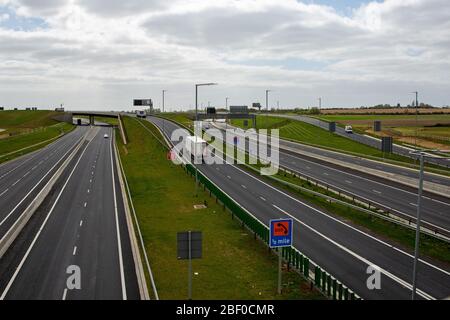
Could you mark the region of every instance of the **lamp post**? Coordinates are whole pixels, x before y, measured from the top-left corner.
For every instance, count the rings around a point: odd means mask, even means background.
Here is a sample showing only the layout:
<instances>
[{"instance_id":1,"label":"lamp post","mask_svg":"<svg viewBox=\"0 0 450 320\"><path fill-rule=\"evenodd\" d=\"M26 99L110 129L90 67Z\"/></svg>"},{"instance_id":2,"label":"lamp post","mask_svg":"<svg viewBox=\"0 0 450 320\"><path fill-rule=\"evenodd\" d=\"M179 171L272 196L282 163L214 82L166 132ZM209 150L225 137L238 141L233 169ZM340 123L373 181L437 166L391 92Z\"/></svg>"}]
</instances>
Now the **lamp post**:
<instances>
[{"instance_id":1,"label":"lamp post","mask_svg":"<svg viewBox=\"0 0 450 320\"><path fill-rule=\"evenodd\" d=\"M203 83L199 84L196 84L195 87L195 121L198 122L198 88L202 86L208 86L217 85L217 83ZM198 195L198 170L196 164L195 166L195 155L194 157L195 176L196 180L196 198ZM197 153L197 140L195 126L194 127L194 135L195 139L194 152L196 156Z\"/></svg>"},{"instance_id":2,"label":"lamp post","mask_svg":"<svg viewBox=\"0 0 450 320\"><path fill-rule=\"evenodd\" d=\"M229 97L227 97L225 98L226 102L226 110L228 113L228 103ZM226 128L227 130L227 125L229 118L228 120L228 115L226 120L225 118L226 122L225 120Z\"/></svg>"},{"instance_id":3,"label":"lamp post","mask_svg":"<svg viewBox=\"0 0 450 320\"><path fill-rule=\"evenodd\" d=\"M415 300L416 293L417 289L417 265L419 257L419 246L420 236L421 214L421 201L423 190L424 163L424 158L428 156L423 150L417 151L411 151L410 154L417 155L419 156L420 160L419 183L417 205L417 217L416 224L415 245L415 249L413 267L413 271L412 292L411 299ZM447 152L449 151L431 150L427 151L434 151ZM450 157L446 157L444 158L450 159Z\"/></svg>"},{"instance_id":4,"label":"lamp post","mask_svg":"<svg viewBox=\"0 0 450 320\"><path fill-rule=\"evenodd\" d=\"M415 100L416 118L415 138L415 147L417 150L417 146L418 130L418 91L416 91L411 93L415 94Z\"/></svg>"},{"instance_id":5,"label":"lamp post","mask_svg":"<svg viewBox=\"0 0 450 320\"><path fill-rule=\"evenodd\" d=\"M268 108L268 98L269 92L273 91L271 90L267 90L265 91L266 97L266 126L268 123L268 111L269 113Z\"/></svg>"},{"instance_id":6,"label":"lamp post","mask_svg":"<svg viewBox=\"0 0 450 320\"><path fill-rule=\"evenodd\" d=\"M167 90L162 90L162 111L164 115L165 109L164 111L165 107L165 92L167 92ZM165 120L163 116L163 134L165 131Z\"/></svg>"}]
</instances>

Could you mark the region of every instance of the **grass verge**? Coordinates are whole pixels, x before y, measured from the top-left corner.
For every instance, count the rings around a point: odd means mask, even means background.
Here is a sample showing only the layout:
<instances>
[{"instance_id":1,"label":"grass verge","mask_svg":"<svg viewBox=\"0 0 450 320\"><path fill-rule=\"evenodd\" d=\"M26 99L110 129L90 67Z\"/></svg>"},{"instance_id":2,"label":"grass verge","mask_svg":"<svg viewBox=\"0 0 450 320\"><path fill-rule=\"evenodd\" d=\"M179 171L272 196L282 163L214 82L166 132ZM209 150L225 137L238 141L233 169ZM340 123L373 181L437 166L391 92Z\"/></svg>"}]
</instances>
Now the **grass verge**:
<instances>
[{"instance_id":1,"label":"grass verge","mask_svg":"<svg viewBox=\"0 0 450 320\"><path fill-rule=\"evenodd\" d=\"M277 259L260 241L254 240L253 236L236 221L201 188L198 197L194 196L194 182L184 171L182 167L176 166L166 159L166 150L137 120L124 116L124 122L130 142L125 146L117 139L119 150L131 191L139 222L158 290L161 299L185 299L187 295L187 262L176 260L176 232L191 230L199 230L203 232L203 259L193 261L193 299L324 299L318 291L310 291L309 286L296 272L284 270L283 276L284 292L281 297L276 294L277 272ZM195 210L193 205L207 203L207 209ZM145 126L159 136L157 130L149 123L144 121Z\"/></svg>"},{"instance_id":2,"label":"grass verge","mask_svg":"<svg viewBox=\"0 0 450 320\"><path fill-rule=\"evenodd\" d=\"M54 125L37 129L31 133L18 135L3 139L0 139L0 163L8 161L39 149L52 142L59 136L64 133L68 133L76 127L67 123L59 123Z\"/></svg>"}]
</instances>

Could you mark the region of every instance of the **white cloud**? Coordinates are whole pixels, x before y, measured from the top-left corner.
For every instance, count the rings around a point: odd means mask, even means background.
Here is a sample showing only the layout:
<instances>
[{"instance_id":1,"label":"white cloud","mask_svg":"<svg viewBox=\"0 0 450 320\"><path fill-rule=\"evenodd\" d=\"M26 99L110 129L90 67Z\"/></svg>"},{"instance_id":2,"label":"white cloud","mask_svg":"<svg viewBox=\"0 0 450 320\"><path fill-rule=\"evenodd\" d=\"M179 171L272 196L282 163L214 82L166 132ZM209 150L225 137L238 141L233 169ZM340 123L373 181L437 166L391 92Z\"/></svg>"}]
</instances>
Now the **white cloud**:
<instances>
[{"instance_id":1,"label":"white cloud","mask_svg":"<svg viewBox=\"0 0 450 320\"><path fill-rule=\"evenodd\" d=\"M273 95L283 106L314 105L318 95L325 96L331 105L363 105L379 103L410 103L409 91L420 90L425 101L439 105L449 104L450 71L450 5L447 0L387 0L381 3L372 2L355 9L352 16L342 16L330 7L306 4L292 0L252 0L232 1L218 0L152 1L138 0L130 1L46 0L38 2L30 0L0 0L0 5L6 5L18 15L44 19L48 27L25 32L0 28L0 104L35 104L34 99L48 105L56 104L67 94L66 105L90 108L95 100L98 106L124 108L134 96L149 96L159 101L161 88L170 88L169 103L186 106L192 105L192 85L197 81L217 81L221 85L203 94L215 104L223 103L223 96L232 96L235 103L250 103L261 96L267 86L275 89ZM254 59L261 61L278 60L280 65L251 65ZM289 69L289 61L302 61L299 67ZM307 68L308 60L322 66L314 69ZM17 96L23 89L31 94ZM373 88L379 88L374 96Z\"/></svg>"}]
</instances>

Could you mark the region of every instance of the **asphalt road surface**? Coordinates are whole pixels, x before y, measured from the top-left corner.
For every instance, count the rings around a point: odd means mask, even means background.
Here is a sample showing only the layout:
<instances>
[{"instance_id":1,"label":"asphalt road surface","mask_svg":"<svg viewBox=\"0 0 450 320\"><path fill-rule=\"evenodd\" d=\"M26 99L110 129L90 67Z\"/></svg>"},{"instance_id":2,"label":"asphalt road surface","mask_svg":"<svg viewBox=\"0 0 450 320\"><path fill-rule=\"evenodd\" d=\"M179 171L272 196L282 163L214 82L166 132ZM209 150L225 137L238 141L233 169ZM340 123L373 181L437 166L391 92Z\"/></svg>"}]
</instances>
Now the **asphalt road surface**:
<instances>
[{"instance_id":1,"label":"asphalt road surface","mask_svg":"<svg viewBox=\"0 0 450 320\"><path fill-rule=\"evenodd\" d=\"M0 285L0 296L5 299L118 299L139 299L139 292L129 237L127 230L121 192L115 165L113 145L113 133L111 128L97 128L98 132L89 142L85 142L76 157L72 160L50 195L38 210L0 262L0 270L2 274ZM110 138L103 138L106 132ZM81 287L77 288L78 279Z\"/></svg>"},{"instance_id":2,"label":"asphalt road surface","mask_svg":"<svg viewBox=\"0 0 450 320\"><path fill-rule=\"evenodd\" d=\"M26 155L16 160L6 163L0 167L0 238L3 237L17 218L35 197L56 171L67 156L81 138L87 132L87 127L79 127L56 141L37 151Z\"/></svg>"},{"instance_id":3,"label":"asphalt road surface","mask_svg":"<svg viewBox=\"0 0 450 320\"><path fill-rule=\"evenodd\" d=\"M241 205L268 226L270 219L286 217L294 218L294 246L334 276L352 289L364 299L410 299L412 287L411 283L413 260L411 253L346 222L335 217L295 197L264 182L254 175L242 170L236 166L228 164L218 165L207 165L203 164L197 166L200 171ZM448 266L438 266L430 261L420 260L418 270L418 298L427 299L441 299L450 296L450 275ZM374 266L381 271L381 286L379 290L370 290L366 283L369 276L366 269L370 266ZM172 131L180 127L169 121L165 121L165 132L170 138ZM162 128L162 119L148 116L148 120Z\"/></svg>"},{"instance_id":4,"label":"asphalt road surface","mask_svg":"<svg viewBox=\"0 0 450 320\"><path fill-rule=\"evenodd\" d=\"M413 188L396 183L386 179L378 178L368 174L363 174L355 170L347 169L300 155L296 153L279 149L279 161L280 165L295 172L308 176L325 184L333 187L338 190L353 194L363 199L372 204L387 208L394 214L397 212L410 217L411 221L415 221L417 214L417 190ZM430 193L426 193L422 199L422 220L426 222L434 228L450 233L450 199ZM350 158L353 161L358 161L358 165L363 165L378 166L382 169L411 177L416 173L409 170L385 165L381 163L377 164L372 161L357 160ZM291 148L294 146L299 150L303 148L301 144L289 143ZM450 179L443 177L439 180L448 183ZM428 179L437 179L435 175L428 175ZM339 157L346 158L345 154ZM280 144L287 142L281 140ZM336 157L335 153L330 155Z\"/></svg>"}]
</instances>

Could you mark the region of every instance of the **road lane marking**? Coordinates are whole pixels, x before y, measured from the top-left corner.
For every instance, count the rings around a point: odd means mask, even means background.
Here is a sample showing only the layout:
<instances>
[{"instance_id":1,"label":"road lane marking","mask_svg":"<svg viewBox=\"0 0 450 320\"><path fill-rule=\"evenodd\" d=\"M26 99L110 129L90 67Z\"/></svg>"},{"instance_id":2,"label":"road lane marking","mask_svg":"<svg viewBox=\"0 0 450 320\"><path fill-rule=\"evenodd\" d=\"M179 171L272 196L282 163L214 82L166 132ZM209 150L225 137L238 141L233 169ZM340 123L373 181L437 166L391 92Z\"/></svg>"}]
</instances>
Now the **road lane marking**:
<instances>
[{"instance_id":1,"label":"road lane marking","mask_svg":"<svg viewBox=\"0 0 450 320\"><path fill-rule=\"evenodd\" d=\"M323 175L328 176L329 176L329 174L325 172L324 171Z\"/></svg>"},{"instance_id":2,"label":"road lane marking","mask_svg":"<svg viewBox=\"0 0 450 320\"><path fill-rule=\"evenodd\" d=\"M21 181L21 179L18 179L17 181L12 184L12 186L15 186L17 183Z\"/></svg>"},{"instance_id":3,"label":"road lane marking","mask_svg":"<svg viewBox=\"0 0 450 320\"><path fill-rule=\"evenodd\" d=\"M116 190L115 183L114 166L112 150L113 148L112 143L113 139L112 138L109 145L110 147L111 172L112 176L113 195L114 201L116 228L118 246L119 262L120 272L122 291L122 296L123 300L127 300L126 286L125 279L123 261L121 244L120 229L119 227L118 208Z\"/></svg>"},{"instance_id":4,"label":"road lane marking","mask_svg":"<svg viewBox=\"0 0 450 320\"><path fill-rule=\"evenodd\" d=\"M385 274L385 275L408 289L412 290L412 285L379 266L354 252L350 249L323 234L317 230L305 223L301 221L281 208L273 204L274 207L293 219L310 230L326 240L330 242L342 250L346 252L357 259L368 265L376 265L379 269L381 273ZM429 294L417 288L417 293L423 297L430 300L435 300L435 298Z\"/></svg>"},{"instance_id":5,"label":"road lane marking","mask_svg":"<svg viewBox=\"0 0 450 320\"><path fill-rule=\"evenodd\" d=\"M25 178L28 174L29 176L30 171L29 171L25 174L24 174L22 178Z\"/></svg>"},{"instance_id":6,"label":"road lane marking","mask_svg":"<svg viewBox=\"0 0 450 320\"><path fill-rule=\"evenodd\" d=\"M9 190L7 187L7 189L3 191L0 195L1 196L2 196Z\"/></svg>"},{"instance_id":7,"label":"road lane marking","mask_svg":"<svg viewBox=\"0 0 450 320\"><path fill-rule=\"evenodd\" d=\"M245 185L241 185L242 188L247 189L247 187Z\"/></svg>"},{"instance_id":8,"label":"road lane marking","mask_svg":"<svg viewBox=\"0 0 450 320\"><path fill-rule=\"evenodd\" d=\"M67 185L73 175L81 160L92 140L86 145L86 146L69 175L69 176L64 184L51 208L46 217L32 241L26 252L6 286L1 296L0 295L0 300L4 300L8 292L22 268L30 253L40 235L51 215ZM71 150L69 149L66 154ZM7 219L5 218L2 223ZM63 296L65 299L65 294Z\"/></svg>"},{"instance_id":9,"label":"road lane marking","mask_svg":"<svg viewBox=\"0 0 450 320\"><path fill-rule=\"evenodd\" d=\"M84 205L85 209L87 206L87 202L85 202Z\"/></svg>"},{"instance_id":10,"label":"road lane marking","mask_svg":"<svg viewBox=\"0 0 450 320\"><path fill-rule=\"evenodd\" d=\"M264 197L260 196L259 198L264 201L266 201L266 199Z\"/></svg>"},{"instance_id":11,"label":"road lane marking","mask_svg":"<svg viewBox=\"0 0 450 320\"><path fill-rule=\"evenodd\" d=\"M345 181L346 183L351 184L352 184L352 181L346 180Z\"/></svg>"},{"instance_id":12,"label":"road lane marking","mask_svg":"<svg viewBox=\"0 0 450 320\"><path fill-rule=\"evenodd\" d=\"M227 177L228 179L232 179L231 178L228 174Z\"/></svg>"},{"instance_id":13,"label":"road lane marking","mask_svg":"<svg viewBox=\"0 0 450 320\"><path fill-rule=\"evenodd\" d=\"M382 192L377 190L372 190L373 192L378 194L382 194Z\"/></svg>"},{"instance_id":14,"label":"road lane marking","mask_svg":"<svg viewBox=\"0 0 450 320\"><path fill-rule=\"evenodd\" d=\"M83 220L81 220L79 226L81 227L83 223Z\"/></svg>"},{"instance_id":15,"label":"road lane marking","mask_svg":"<svg viewBox=\"0 0 450 320\"><path fill-rule=\"evenodd\" d=\"M74 246L73 252L73 256L75 256L77 251L77 246Z\"/></svg>"},{"instance_id":16,"label":"road lane marking","mask_svg":"<svg viewBox=\"0 0 450 320\"><path fill-rule=\"evenodd\" d=\"M62 300L66 300L67 290L67 288L65 288L63 293Z\"/></svg>"},{"instance_id":17,"label":"road lane marking","mask_svg":"<svg viewBox=\"0 0 450 320\"><path fill-rule=\"evenodd\" d=\"M413 206L417 206L417 204L413 203L408 203Z\"/></svg>"},{"instance_id":18,"label":"road lane marking","mask_svg":"<svg viewBox=\"0 0 450 320\"><path fill-rule=\"evenodd\" d=\"M89 194L90 193L90 189L87 189L87 193Z\"/></svg>"}]
</instances>

